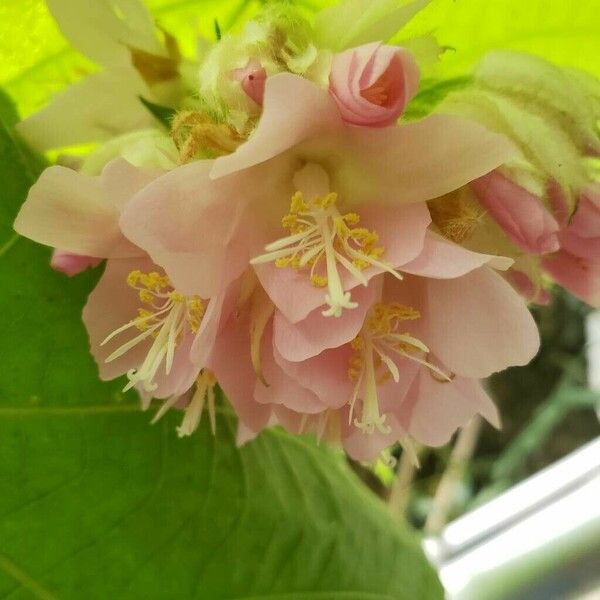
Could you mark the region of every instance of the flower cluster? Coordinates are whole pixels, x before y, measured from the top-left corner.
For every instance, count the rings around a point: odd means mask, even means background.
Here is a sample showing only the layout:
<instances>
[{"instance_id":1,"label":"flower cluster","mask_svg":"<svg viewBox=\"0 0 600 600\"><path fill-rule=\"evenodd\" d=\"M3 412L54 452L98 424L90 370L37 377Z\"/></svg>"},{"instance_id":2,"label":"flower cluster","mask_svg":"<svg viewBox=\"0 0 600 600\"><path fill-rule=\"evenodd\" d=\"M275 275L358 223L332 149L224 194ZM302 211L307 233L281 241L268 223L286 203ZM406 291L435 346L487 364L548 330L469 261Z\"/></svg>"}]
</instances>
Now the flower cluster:
<instances>
[{"instance_id":1,"label":"flower cluster","mask_svg":"<svg viewBox=\"0 0 600 600\"><path fill-rule=\"evenodd\" d=\"M48 167L31 190L14 226L19 233L56 249L51 266L72 275L106 260L104 271L82 314L102 379L127 376L125 389L136 388L147 408L153 398L162 403L156 418L173 406L185 410L180 436L194 432L206 408L214 430L215 387L218 383L238 415L240 444L277 423L292 432L310 432L341 446L357 460L371 460L394 442L441 445L476 413L499 426L497 411L480 380L510 366L527 364L537 352L540 337L525 300L544 300L542 271L593 304L600 303L600 194L584 155L598 150L599 142L589 123L598 118L598 98L590 91L588 123L543 96L538 100L561 114L558 126L580 133L565 152L527 141L531 129L518 103L512 112L494 104L510 96L494 88L493 66L482 64L479 82L450 96L428 116L416 122L401 118L420 87L419 57L409 47L386 44L412 15L381 2L352 2L321 12L311 24L287 5L275 5L238 33L223 36L192 70L169 35L160 44L150 25L133 27L146 47L131 49L132 61L124 77L141 79L150 98L174 101L170 135L148 127L142 103L112 140L85 125L64 132L47 124L67 106L81 102L81 87L97 85L84 80L20 126L24 135L41 149L80 141L105 141L75 169L59 166ZM125 89L109 89L116 111L132 105L118 102ZM551 168L556 157L575 166L558 173ZM365 9L371 17L352 21L350 12ZM119 67L110 64L101 75L114 77ZM509 72L497 81L513 90ZM569 73L573 88L585 85ZM515 86L520 98L530 88ZM101 117L114 121L116 112Z\"/></svg>"}]
</instances>

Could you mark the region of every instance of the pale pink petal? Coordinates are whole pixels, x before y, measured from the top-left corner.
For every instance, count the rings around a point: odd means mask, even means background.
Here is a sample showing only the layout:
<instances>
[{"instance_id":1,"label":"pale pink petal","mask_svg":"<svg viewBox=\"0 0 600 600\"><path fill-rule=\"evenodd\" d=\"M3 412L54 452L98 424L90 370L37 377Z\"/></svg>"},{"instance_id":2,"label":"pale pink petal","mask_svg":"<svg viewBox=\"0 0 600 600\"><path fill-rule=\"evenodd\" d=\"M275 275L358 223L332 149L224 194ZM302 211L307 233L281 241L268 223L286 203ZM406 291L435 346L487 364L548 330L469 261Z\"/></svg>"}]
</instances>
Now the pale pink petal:
<instances>
[{"instance_id":1,"label":"pale pink petal","mask_svg":"<svg viewBox=\"0 0 600 600\"><path fill-rule=\"evenodd\" d=\"M110 167L99 177L86 176L64 167L54 166L45 170L29 192L28 196L17 217L14 227L17 232L40 243L81 255L102 258L112 257L121 258L139 256L144 253L124 237L119 226L119 208L112 200L112 194L120 195L120 187L127 184L128 173L123 169L119 178Z\"/></svg>"},{"instance_id":2,"label":"pale pink petal","mask_svg":"<svg viewBox=\"0 0 600 600\"><path fill-rule=\"evenodd\" d=\"M487 265L495 269L504 270L510 268L514 261L508 258L472 252L459 246L432 232L428 232L425 240L425 244L422 253L414 260L402 266L401 271L419 276L440 279L450 279L462 276L482 266Z\"/></svg>"},{"instance_id":3,"label":"pale pink petal","mask_svg":"<svg viewBox=\"0 0 600 600\"><path fill-rule=\"evenodd\" d=\"M210 367L213 371L225 395L233 407L240 421L251 431L258 432L262 430L268 422L271 415L271 406L260 404L253 399L254 389L257 377L252 366L250 354L250 327L248 315L244 313L240 318L232 316L229 321L219 333L210 360Z\"/></svg>"},{"instance_id":4,"label":"pale pink petal","mask_svg":"<svg viewBox=\"0 0 600 600\"><path fill-rule=\"evenodd\" d=\"M423 444L430 446L440 446L446 444L458 428L466 425L474 415L480 414L496 427L500 426L499 417L496 407L477 380L456 377L455 381L442 383L433 378L427 369L421 369L397 415L400 422L410 435Z\"/></svg>"},{"instance_id":5,"label":"pale pink petal","mask_svg":"<svg viewBox=\"0 0 600 600\"><path fill-rule=\"evenodd\" d=\"M323 406L336 409L345 406L351 398L354 387L354 383L348 378L348 370L353 351L348 343L341 347L326 351L317 356L301 362L292 362L284 359L275 347L274 352L275 361L288 376L303 387L313 392L319 399Z\"/></svg>"},{"instance_id":6,"label":"pale pink petal","mask_svg":"<svg viewBox=\"0 0 600 600\"><path fill-rule=\"evenodd\" d=\"M326 92L304 78L288 73L281 73L268 78L266 82L262 116L256 129L248 141L237 149L234 153L217 159L211 172L211 178L218 178L269 160L308 139L321 136L333 131L341 122L336 105Z\"/></svg>"},{"instance_id":7,"label":"pale pink petal","mask_svg":"<svg viewBox=\"0 0 600 600\"><path fill-rule=\"evenodd\" d=\"M354 289L352 299L360 305L356 308L344 311L341 317L337 318L326 317L322 316L322 308L318 308L312 312L304 319L295 323L290 323L281 311L276 311L274 318L274 345L284 358L289 361L302 361L320 354L324 350L337 347L351 341L358 333L363 325L365 317L374 302L377 291L373 284L367 287L361 286Z\"/></svg>"},{"instance_id":8,"label":"pale pink petal","mask_svg":"<svg viewBox=\"0 0 600 600\"><path fill-rule=\"evenodd\" d=\"M577 210L570 223L563 229L559 235L561 247L570 254L592 260L600 260L600 183L591 186L582 193Z\"/></svg>"},{"instance_id":9,"label":"pale pink petal","mask_svg":"<svg viewBox=\"0 0 600 600\"><path fill-rule=\"evenodd\" d=\"M329 151L334 168L331 184L332 188L357 206L369 202L393 204L404 204L432 199L450 192L489 172L509 160L516 152L506 137L491 132L474 121L456 116L436 114L419 121L384 129L346 127L343 142L331 143ZM309 149L315 151L327 141L320 139ZM333 151L340 143L345 150L341 155Z\"/></svg>"},{"instance_id":10,"label":"pale pink petal","mask_svg":"<svg viewBox=\"0 0 600 600\"><path fill-rule=\"evenodd\" d=\"M327 407L315 393L304 387L284 372L274 359L271 334L265 334L262 357L262 370L266 384L256 379L254 390L254 399L261 404L281 404L294 411L306 414L312 414L321 412Z\"/></svg>"},{"instance_id":11,"label":"pale pink petal","mask_svg":"<svg viewBox=\"0 0 600 600\"><path fill-rule=\"evenodd\" d=\"M487 267L482 267L460 278L447 280L427 280L427 306L424 321L427 331L424 341L451 371L464 377L481 378L511 366L525 365L535 356L539 348L539 334L535 322L522 299L502 277Z\"/></svg>"},{"instance_id":12,"label":"pale pink petal","mask_svg":"<svg viewBox=\"0 0 600 600\"><path fill-rule=\"evenodd\" d=\"M560 252L544 258L542 262L544 268L557 283L585 302L595 308L600 308L600 260L593 261L573 255L565 251Z\"/></svg>"},{"instance_id":13,"label":"pale pink petal","mask_svg":"<svg viewBox=\"0 0 600 600\"><path fill-rule=\"evenodd\" d=\"M84 256L59 249L54 249L50 263L50 266L55 270L63 273L70 277L78 274L88 269L97 267L102 261L102 259L88 256Z\"/></svg>"},{"instance_id":14,"label":"pale pink petal","mask_svg":"<svg viewBox=\"0 0 600 600\"><path fill-rule=\"evenodd\" d=\"M491 216L502 228L508 237L523 251L532 254L543 254L556 251L559 247L557 233L559 229L559 224L545 207L539 198L498 171L494 171L471 183L472 188L479 201Z\"/></svg>"},{"instance_id":15,"label":"pale pink petal","mask_svg":"<svg viewBox=\"0 0 600 600\"><path fill-rule=\"evenodd\" d=\"M269 181L251 178L251 174L213 181L208 177L213 161L197 161L178 168L158 179L140 193L126 206L121 219L121 226L128 237L148 251L151 257L166 270L173 284L181 293L209 298L218 293L241 274L247 265L249 258L265 245L265 237L262 231L266 221L249 208L249 201L264 193L262 185L269 185Z\"/></svg>"}]
</instances>

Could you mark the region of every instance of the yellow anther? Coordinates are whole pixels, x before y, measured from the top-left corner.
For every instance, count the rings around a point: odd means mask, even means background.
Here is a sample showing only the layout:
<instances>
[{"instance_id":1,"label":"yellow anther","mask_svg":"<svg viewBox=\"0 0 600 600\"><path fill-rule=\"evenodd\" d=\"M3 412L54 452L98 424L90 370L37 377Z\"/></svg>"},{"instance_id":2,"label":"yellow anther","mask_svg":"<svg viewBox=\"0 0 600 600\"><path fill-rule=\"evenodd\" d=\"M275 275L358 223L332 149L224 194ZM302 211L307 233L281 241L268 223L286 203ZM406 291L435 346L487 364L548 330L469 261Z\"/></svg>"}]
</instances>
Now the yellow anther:
<instances>
[{"instance_id":1,"label":"yellow anther","mask_svg":"<svg viewBox=\"0 0 600 600\"><path fill-rule=\"evenodd\" d=\"M297 225L297 221L298 217L297 214L291 213L289 214L288 214L283 217L281 222L283 227L287 229L291 229L295 227Z\"/></svg>"},{"instance_id":2,"label":"yellow anther","mask_svg":"<svg viewBox=\"0 0 600 600\"><path fill-rule=\"evenodd\" d=\"M304 200L303 194L300 192L296 192L292 198L290 206L290 213L295 214L308 210L308 206Z\"/></svg>"},{"instance_id":3,"label":"yellow anther","mask_svg":"<svg viewBox=\"0 0 600 600\"><path fill-rule=\"evenodd\" d=\"M360 216L356 213L347 213L342 217L346 224L350 226L357 225L360 221Z\"/></svg>"},{"instance_id":4,"label":"yellow anther","mask_svg":"<svg viewBox=\"0 0 600 600\"><path fill-rule=\"evenodd\" d=\"M281 257L283 258L279 258L274 261L277 268L285 268L289 266L291 261L291 257Z\"/></svg>"},{"instance_id":5,"label":"yellow anther","mask_svg":"<svg viewBox=\"0 0 600 600\"><path fill-rule=\"evenodd\" d=\"M181 303L185 301L185 297L183 295L176 291L171 291L173 292L169 292L168 296L172 301L177 303Z\"/></svg>"},{"instance_id":6,"label":"yellow anther","mask_svg":"<svg viewBox=\"0 0 600 600\"><path fill-rule=\"evenodd\" d=\"M311 279L311 283L316 287L326 287L328 283L328 280L326 276L316 275L318 274L313 274L310 279Z\"/></svg>"},{"instance_id":7,"label":"yellow anther","mask_svg":"<svg viewBox=\"0 0 600 600\"><path fill-rule=\"evenodd\" d=\"M139 292L139 297L141 302L145 304L152 304L154 300L154 296L149 290L145 289L141 289Z\"/></svg>"},{"instance_id":8,"label":"yellow anther","mask_svg":"<svg viewBox=\"0 0 600 600\"><path fill-rule=\"evenodd\" d=\"M127 277L127 284L131 287L136 287L142 275L141 271L137 270L129 273Z\"/></svg>"},{"instance_id":9,"label":"yellow anther","mask_svg":"<svg viewBox=\"0 0 600 600\"><path fill-rule=\"evenodd\" d=\"M356 350L360 350L364 348L364 341L362 337L358 336L352 340L351 343L351 347Z\"/></svg>"},{"instance_id":10,"label":"yellow anther","mask_svg":"<svg viewBox=\"0 0 600 600\"><path fill-rule=\"evenodd\" d=\"M337 201L338 195L335 193L330 193L325 196L325 197L321 199L320 204L321 207L325 209L329 208L335 205Z\"/></svg>"}]
</instances>

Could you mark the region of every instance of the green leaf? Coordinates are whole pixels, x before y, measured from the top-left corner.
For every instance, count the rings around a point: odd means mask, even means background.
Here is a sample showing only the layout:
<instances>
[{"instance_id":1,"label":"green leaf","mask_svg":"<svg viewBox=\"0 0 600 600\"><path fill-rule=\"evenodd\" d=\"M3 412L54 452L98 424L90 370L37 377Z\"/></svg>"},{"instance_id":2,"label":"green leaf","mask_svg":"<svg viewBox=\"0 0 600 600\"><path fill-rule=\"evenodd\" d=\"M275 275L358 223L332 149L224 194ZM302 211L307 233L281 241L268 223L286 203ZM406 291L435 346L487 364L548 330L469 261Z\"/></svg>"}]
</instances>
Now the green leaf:
<instances>
[{"instance_id":1,"label":"green leaf","mask_svg":"<svg viewBox=\"0 0 600 600\"><path fill-rule=\"evenodd\" d=\"M16 99L21 114L26 116L45 105L56 92L98 68L69 45L58 29L47 8L44 0L1 0L0 5L0 85ZM198 33L210 41L214 40L213 18L218 18L224 31L239 24L261 6L260 0L147 0L147 4L160 27L175 33L185 56L196 56Z\"/></svg>"},{"instance_id":2,"label":"green leaf","mask_svg":"<svg viewBox=\"0 0 600 600\"><path fill-rule=\"evenodd\" d=\"M0 597L55 599L97 598L294 600L441 600L442 590L415 537L392 520L384 505L361 484L336 451L278 431L268 431L239 450L235 446L234 419L221 408L216 438L211 435L206 421L193 437L179 441L173 428L180 415L172 414L152 428L134 396L119 393L122 382L100 383L89 352L79 312L98 275L90 272L69 280L48 268L49 251L11 233L11 222L38 170L5 126L0 127L0 178L2 182L0 263L2 331L0 351Z\"/></svg>"},{"instance_id":3,"label":"green leaf","mask_svg":"<svg viewBox=\"0 0 600 600\"><path fill-rule=\"evenodd\" d=\"M172 120L176 113L174 109L153 103L139 95L139 99L146 108L167 130L171 129Z\"/></svg>"},{"instance_id":4,"label":"green leaf","mask_svg":"<svg viewBox=\"0 0 600 600\"><path fill-rule=\"evenodd\" d=\"M434 0L430 5L412 20L403 32L403 36L425 34L434 32L440 44L453 49L444 56L440 68L440 75L447 77L464 75L487 51L495 49L507 49L529 52L559 64L583 69L600 77L600 12L597 0L580 0L573 2L542 0Z\"/></svg>"}]
</instances>

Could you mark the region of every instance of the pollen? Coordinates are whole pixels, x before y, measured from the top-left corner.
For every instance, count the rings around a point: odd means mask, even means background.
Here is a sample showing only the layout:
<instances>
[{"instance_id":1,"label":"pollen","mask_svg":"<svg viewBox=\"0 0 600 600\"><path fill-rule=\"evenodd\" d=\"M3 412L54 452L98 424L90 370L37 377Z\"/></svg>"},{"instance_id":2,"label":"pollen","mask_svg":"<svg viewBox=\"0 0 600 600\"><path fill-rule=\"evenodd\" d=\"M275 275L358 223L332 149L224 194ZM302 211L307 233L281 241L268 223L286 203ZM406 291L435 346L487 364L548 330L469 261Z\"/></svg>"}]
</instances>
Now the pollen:
<instances>
[{"instance_id":1,"label":"pollen","mask_svg":"<svg viewBox=\"0 0 600 600\"><path fill-rule=\"evenodd\" d=\"M126 279L127 285L136 291L142 306L138 308L136 317L110 334L102 343L103 345L130 330L136 330L141 333L124 343L106 358L106 363L114 361L142 343L149 343L149 349L139 369L131 369L127 374L129 381L123 390L126 391L139 383L146 392L153 392L157 387L155 379L162 366L166 375L170 374L176 349L187 333L195 334L199 330L205 311L204 301L198 296L187 297L174 289L168 277L157 272L144 273L138 270L130 272Z\"/></svg>"},{"instance_id":2,"label":"pollen","mask_svg":"<svg viewBox=\"0 0 600 600\"><path fill-rule=\"evenodd\" d=\"M365 227L359 226L361 219L356 212L340 213L338 195L333 192L307 200L301 192L296 192L291 199L289 211L282 219L282 227L287 230L287 235L265 247L265 253L251 260L252 264L274 263L278 268L291 268L297 271L305 271L312 285L319 288L327 288L325 303L328 307L322 315L340 317L345 309L356 309L357 303L352 301L350 293L344 289L348 284L346 274L360 284L367 286L367 279L362 272L369 267L374 266L401 279L401 275L382 259L386 249L379 244L379 234Z\"/></svg>"}]
</instances>

